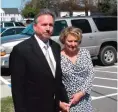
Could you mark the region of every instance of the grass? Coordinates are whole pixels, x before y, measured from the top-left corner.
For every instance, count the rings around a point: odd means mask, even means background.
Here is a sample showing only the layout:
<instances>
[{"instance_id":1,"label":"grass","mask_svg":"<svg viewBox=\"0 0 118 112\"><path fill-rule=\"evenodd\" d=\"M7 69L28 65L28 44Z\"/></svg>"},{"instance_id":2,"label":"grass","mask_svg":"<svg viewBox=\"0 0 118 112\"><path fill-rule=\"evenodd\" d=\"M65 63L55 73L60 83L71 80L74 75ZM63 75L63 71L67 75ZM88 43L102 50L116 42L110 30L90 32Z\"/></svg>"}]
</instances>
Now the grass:
<instances>
[{"instance_id":1,"label":"grass","mask_svg":"<svg viewBox=\"0 0 118 112\"><path fill-rule=\"evenodd\" d=\"M9 96L9 97L2 98L1 101L1 112L14 112L13 101L12 102L12 97Z\"/></svg>"}]
</instances>

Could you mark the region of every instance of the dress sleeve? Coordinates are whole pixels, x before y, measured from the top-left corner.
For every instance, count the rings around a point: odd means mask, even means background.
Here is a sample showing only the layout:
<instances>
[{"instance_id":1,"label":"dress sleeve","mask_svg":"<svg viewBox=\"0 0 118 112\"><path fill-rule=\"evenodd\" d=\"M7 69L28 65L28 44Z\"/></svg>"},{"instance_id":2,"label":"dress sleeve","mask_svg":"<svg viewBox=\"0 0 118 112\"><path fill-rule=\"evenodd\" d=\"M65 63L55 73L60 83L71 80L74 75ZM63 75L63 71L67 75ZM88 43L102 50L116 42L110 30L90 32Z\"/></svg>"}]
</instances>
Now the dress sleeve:
<instances>
[{"instance_id":1,"label":"dress sleeve","mask_svg":"<svg viewBox=\"0 0 118 112\"><path fill-rule=\"evenodd\" d=\"M87 67L86 72L86 76L84 80L84 82L80 88L80 91L84 91L82 92L90 94L92 87L92 83L94 79L94 71L92 62L91 57L89 51L86 50L86 56L83 58L86 58L86 69Z\"/></svg>"}]
</instances>

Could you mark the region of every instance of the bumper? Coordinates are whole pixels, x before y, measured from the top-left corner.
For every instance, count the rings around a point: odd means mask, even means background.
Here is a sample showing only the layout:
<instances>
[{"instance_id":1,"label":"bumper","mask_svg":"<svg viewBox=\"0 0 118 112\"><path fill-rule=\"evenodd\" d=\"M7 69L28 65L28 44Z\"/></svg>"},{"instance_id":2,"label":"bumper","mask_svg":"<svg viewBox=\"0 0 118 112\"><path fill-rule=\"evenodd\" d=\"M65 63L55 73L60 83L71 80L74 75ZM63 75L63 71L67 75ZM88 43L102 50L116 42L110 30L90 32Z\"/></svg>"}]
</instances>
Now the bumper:
<instances>
[{"instance_id":1,"label":"bumper","mask_svg":"<svg viewBox=\"0 0 118 112\"><path fill-rule=\"evenodd\" d=\"M1 56L1 68L9 68L9 55L11 54L8 54L4 56Z\"/></svg>"}]
</instances>

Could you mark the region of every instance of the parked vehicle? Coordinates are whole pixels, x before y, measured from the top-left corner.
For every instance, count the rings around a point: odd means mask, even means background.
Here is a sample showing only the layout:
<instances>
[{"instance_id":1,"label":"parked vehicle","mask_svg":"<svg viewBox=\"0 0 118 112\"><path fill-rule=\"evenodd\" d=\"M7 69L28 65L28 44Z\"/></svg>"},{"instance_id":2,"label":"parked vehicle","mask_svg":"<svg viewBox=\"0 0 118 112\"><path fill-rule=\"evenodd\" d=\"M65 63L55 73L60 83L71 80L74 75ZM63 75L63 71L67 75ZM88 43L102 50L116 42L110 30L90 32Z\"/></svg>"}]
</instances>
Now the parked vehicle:
<instances>
[{"instance_id":1,"label":"parked vehicle","mask_svg":"<svg viewBox=\"0 0 118 112\"><path fill-rule=\"evenodd\" d=\"M1 29L0 36L2 37L12 35L21 33L25 28L26 27L12 27L8 28L1 28L0 31Z\"/></svg>"},{"instance_id":2,"label":"parked vehicle","mask_svg":"<svg viewBox=\"0 0 118 112\"><path fill-rule=\"evenodd\" d=\"M22 20L22 23L26 26L30 24L34 21L34 18L26 18Z\"/></svg>"},{"instance_id":3,"label":"parked vehicle","mask_svg":"<svg viewBox=\"0 0 118 112\"><path fill-rule=\"evenodd\" d=\"M25 25L21 22L8 21L4 21L0 22L1 29L2 28L15 27L18 26L16 27L23 26Z\"/></svg>"},{"instance_id":4,"label":"parked vehicle","mask_svg":"<svg viewBox=\"0 0 118 112\"><path fill-rule=\"evenodd\" d=\"M83 33L82 44L81 42L81 47L84 47L89 50L92 58L98 58L103 65L112 65L116 62L117 56L117 17L107 17L103 16L101 17L83 17L65 18L57 18L55 22L54 28L54 32L51 38L52 39L57 42L63 47L59 40L59 37L60 33L65 27L70 26L78 27L78 28L82 29ZM33 28L31 23L30 25L26 27L21 34L11 36L7 36L1 39L1 54L3 54L1 57L1 66L4 67L8 67L9 63L8 64L9 56L9 55L12 50L13 46L17 44L26 39L30 38L33 33L34 33Z\"/></svg>"}]
</instances>

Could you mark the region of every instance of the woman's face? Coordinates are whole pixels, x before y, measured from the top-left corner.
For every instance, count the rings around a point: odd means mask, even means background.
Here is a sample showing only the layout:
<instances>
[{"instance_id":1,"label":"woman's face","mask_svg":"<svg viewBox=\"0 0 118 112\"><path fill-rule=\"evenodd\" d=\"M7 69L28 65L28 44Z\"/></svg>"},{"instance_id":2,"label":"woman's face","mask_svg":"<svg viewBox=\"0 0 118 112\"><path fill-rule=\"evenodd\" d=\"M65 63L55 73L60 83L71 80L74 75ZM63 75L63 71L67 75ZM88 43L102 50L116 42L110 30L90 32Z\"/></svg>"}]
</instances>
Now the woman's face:
<instances>
[{"instance_id":1,"label":"woman's face","mask_svg":"<svg viewBox=\"0 0 118 112\"><path fill-rule=\"evenodd\" d=\"M65 45L65 49L69 51L69 52L73 52L72 53L77 51L78 50L79 42L78 43L78 38L74 36L69 34L65 40L65 44L63 45Z\"/></svg>"}]
</instances>

